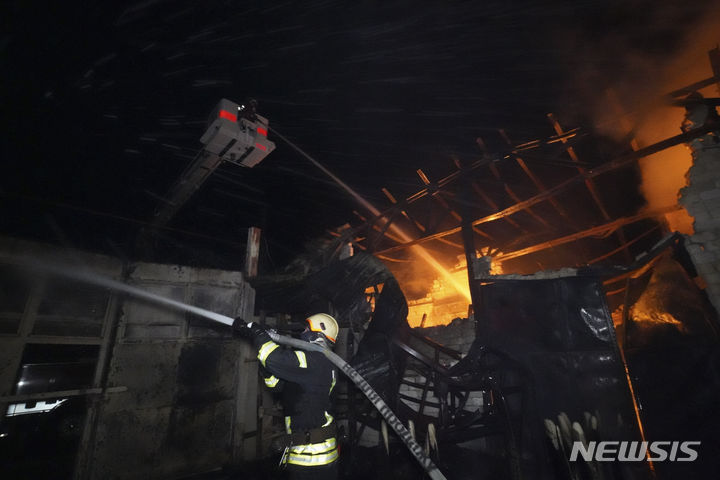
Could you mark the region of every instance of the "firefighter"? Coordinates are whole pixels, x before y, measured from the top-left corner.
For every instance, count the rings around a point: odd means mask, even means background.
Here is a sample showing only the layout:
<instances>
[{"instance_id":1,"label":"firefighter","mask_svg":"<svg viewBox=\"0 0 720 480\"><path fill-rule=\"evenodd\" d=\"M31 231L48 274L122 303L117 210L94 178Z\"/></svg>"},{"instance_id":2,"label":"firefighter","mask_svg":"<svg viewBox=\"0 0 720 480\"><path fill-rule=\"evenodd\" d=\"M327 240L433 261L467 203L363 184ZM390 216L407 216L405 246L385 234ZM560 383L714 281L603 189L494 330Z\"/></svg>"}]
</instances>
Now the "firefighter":
<instances>
[{"instance_id":1,"label":"firefighter","mask_svg":"<svg viewBox=\"0 0 720 480\"><path fill-rule=\"evenodd\" d=\"M274 342L263 327L255 322L247 324L241 319L236 319L232 327L237 336L251 339L259 352L257 357L260 362L266 386L272 390L281 392L286 431L283 454L281 461L287 468L290 479L328 480L337 478L337 465L338 453L336 435L336 423L330 412L330 395L336 383L337 373L330 361L320 352L287 349ZM338 332L337 322L331 315L319 313L306 318L307 325L300 338L330 349L334 345Z\"/></svg>"}]
</instances>

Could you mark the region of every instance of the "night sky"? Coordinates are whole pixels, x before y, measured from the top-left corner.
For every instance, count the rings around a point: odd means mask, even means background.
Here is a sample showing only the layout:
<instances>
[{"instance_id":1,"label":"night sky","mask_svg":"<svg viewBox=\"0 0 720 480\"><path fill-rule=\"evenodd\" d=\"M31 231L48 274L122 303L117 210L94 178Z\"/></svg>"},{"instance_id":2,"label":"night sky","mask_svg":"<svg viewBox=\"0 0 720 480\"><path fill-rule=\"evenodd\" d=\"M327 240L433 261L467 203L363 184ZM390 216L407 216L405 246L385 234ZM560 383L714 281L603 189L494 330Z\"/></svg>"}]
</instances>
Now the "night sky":
<instances>
[{"instance_id":1,"label":"night sky","mask_svg":"<svg viewBox=\"0 0 720 480\"><path fill-rule=\"evenodd\" d=\"M133 258L134 239L171 185L198 151L209 113L223 96L239 103L249 97L258 99L260 112L277 129L376 204L388 206L379 189L386 186L399 198L422 187L415 170L421 167L435 180L453 170L451 155L470 161L481 154L474 139L483 137L491 149L503 143L496 130L503 127L515 143L553 134L544 114L554 111L567 128L592 125L593 94L622 80L632 83L651 77L653 67L677 52L691 27L702 21L712 2L642 1L509 1L425 2L415 1L193 2L150 0L138 2L40 2L27 0L4 2L0 16L3 26L0 38L3 173L0 177L0 233ZM253 170L224 164L161 235L157 260L235 268L241 263L247 226L258 225L264 230L262 269L271 270L286 263L308 239L355 218L351 211L358 207L310 164L271 134L278 148Z\"/></svg>"}]
</instances>

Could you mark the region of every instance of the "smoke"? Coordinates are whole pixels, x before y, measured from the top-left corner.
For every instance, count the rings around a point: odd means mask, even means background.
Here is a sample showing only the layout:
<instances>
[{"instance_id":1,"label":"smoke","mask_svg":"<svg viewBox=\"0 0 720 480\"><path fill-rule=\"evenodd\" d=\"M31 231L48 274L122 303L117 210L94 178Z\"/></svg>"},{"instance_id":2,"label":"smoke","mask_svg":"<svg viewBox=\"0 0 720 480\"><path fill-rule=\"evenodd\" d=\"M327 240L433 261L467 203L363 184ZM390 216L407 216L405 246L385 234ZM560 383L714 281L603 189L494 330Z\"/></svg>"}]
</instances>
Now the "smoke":
<instances>
[{"instance_id":1,"label":"smoke","mask_svg":"<svg viewBox=\"0 0 720 480\"><path fill-rule=\"evenodd\" d=\"M664 67L656 88L665 93L709 77L713 75L707 53L711 48L715 47L720 39L720 8L716 7L713 12L703 17L699 23L690 29L683 42L681 49ZM693 162L689 149L683 145L679 145L642 159L638 162L642 176L641 190L647 200L649 209L676 204L679 197L679 190L688 184L686 175ZM684 109L676 107L669 107L658 102L650 111L648 120L638 132L637 139L642 144L651 144L671 136L681 133L679 128L684 116ZM670 229L688 234L693 234L692 218L684 209L666 217ZM715 96L714 86L705 89L701 93Z\"/></svg>"},{"instance_id":2,"label":"smoke","mask_svg":"<svg viewBox=\"0 0 720 480\"><path fill-rule=\"evenodd\" d=\"M425 262L419 261L413 254L408 257L411 261L399 263L390 262L386 262L386 264L398 281L406 297L410 300L422 298L426 296L432 289L433 282L439 278L439 274L435 269ZM444 257L437 252L431 252L438 258Z\"/></svg>"},{"instance_id":3,"label":"smoke","mask_svg":"<svg viewBox=\"0 0 720 480\"><path fill-rule=\"evenodd\" d=\"M631 129L636 128L634 148L640 148L681 133L680 127L684 114L684 108L668 106L663 98L667 93L707 78L713 75L707 53L720 42L720 6L715 2L649 2L636 1L625 7L638 9L637 24L629 28L627 24L615 34L610 29L612 25L602 25L611 31L595 39L587 37L585 33L574 32L575 47L571 52L582 59L572 64L577 68L568 75L572 83L568 86L580 100L563 113L577 120L590 118L599 132L618 140L626 138ZM685 146L680 145L639 160L642 182L640 188L650 210L677 204L679 190L686 185L686 173L692 163L690 152ZM667 217L669 229L692 234L692 218L683 210ZM700 91L706 96L715 96L718 92L714 86Z\"/></svg>"}]
</instances>

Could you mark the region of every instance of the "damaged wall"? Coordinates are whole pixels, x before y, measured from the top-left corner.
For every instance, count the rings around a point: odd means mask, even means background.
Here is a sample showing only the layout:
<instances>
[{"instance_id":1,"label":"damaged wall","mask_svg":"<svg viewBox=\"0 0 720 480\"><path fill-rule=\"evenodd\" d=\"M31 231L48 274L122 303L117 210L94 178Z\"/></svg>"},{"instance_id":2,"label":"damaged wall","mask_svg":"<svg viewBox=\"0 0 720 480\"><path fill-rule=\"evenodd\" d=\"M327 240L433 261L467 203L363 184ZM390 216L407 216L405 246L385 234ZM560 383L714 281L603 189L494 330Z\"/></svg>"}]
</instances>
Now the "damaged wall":
<instances>
[{"instance_id":1,"label":"damaged wall","mask_svg":"<svg viewBox=\"0 0 720 480\"><path fill-rule=\"evenodd\" d=\"M90 458L91 472L89 478L110 478L169 477L183 473L200 472L226 464L231 460L254 458L255 444L244 437L256 430L257 363L247 343L233 340L226 327L216 326L186 313L173 311L140 300L128 299L122 305L118 338L108 376L108 387L127 387L126 391L113 395L100 407L95 440L96 447ZM129 282L145 290L229 316L252 316L254 293L240 273L152 264L139 264L130 275Z\"/></svg>"},{"instance_id":2,"label":"damaged wall","mask_svg":"<svg viewBox=\"0 0 720 480\"><path fill-rule=\"evenodd\" d=\"M255 458L257 421L257 359L248 343L234 340L228 328L191 315L125 296L99 287L27 272L12 266L14 256L24 255L95 271L154 293L225 315L252 317L255 293L239 272L140 263L124 267L119 260L78 251L63 250L23 241L0 238L0 285L15 287L0 294L0 393L2 406L33 401L38 393L18 395L18 373L30 350L41 351L76 345L95 348L94 373L85 383L74 388L52 388L54 379L43 392L61 390L72 399L87 400L86 414L78 441L75 479L100 479L175 478ZM45 453L34 459L42 463Z\"/></svg>"},{"instance_id":3,"label":"damaged wall","mask_svg":"<svg viewBox=\"0 0 720 480\"><path fill-rule=\"evenodd\" d=\"M694 218L694 234L687 238L686 246L701 277L706 285L706 292L716 311L720 312L720 136L716 131L694 140L688 145L692 152L693 164L688 173L688 186L682 189L680 202ZM695 109L690 108L683 128L696 128L704 125L707 120L716 120L717 116L704 104Z\"/></svg>"}]
</instances>

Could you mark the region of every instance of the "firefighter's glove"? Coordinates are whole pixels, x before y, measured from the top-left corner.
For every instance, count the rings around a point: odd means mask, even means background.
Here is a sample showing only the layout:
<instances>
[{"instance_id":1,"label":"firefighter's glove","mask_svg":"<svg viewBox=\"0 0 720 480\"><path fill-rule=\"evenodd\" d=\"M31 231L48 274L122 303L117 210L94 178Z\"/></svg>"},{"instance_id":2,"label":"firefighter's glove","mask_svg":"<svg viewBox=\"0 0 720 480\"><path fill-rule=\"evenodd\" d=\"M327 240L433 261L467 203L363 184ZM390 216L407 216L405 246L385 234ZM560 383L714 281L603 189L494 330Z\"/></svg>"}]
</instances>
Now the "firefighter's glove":
<instances>
[{"instance_id":1,"label":"firefighter's glove","mask_svg":"<svg viewBox=\"0 0 720 480\"><path fill-rule=\"evenodd\" d=\"M265 329L258 323L254 322L247 323L241 318L239 317L234 320L232 327L234 336L251 340L254 340L261 335L266 333Z\"/></svg>"}]
</instances>

